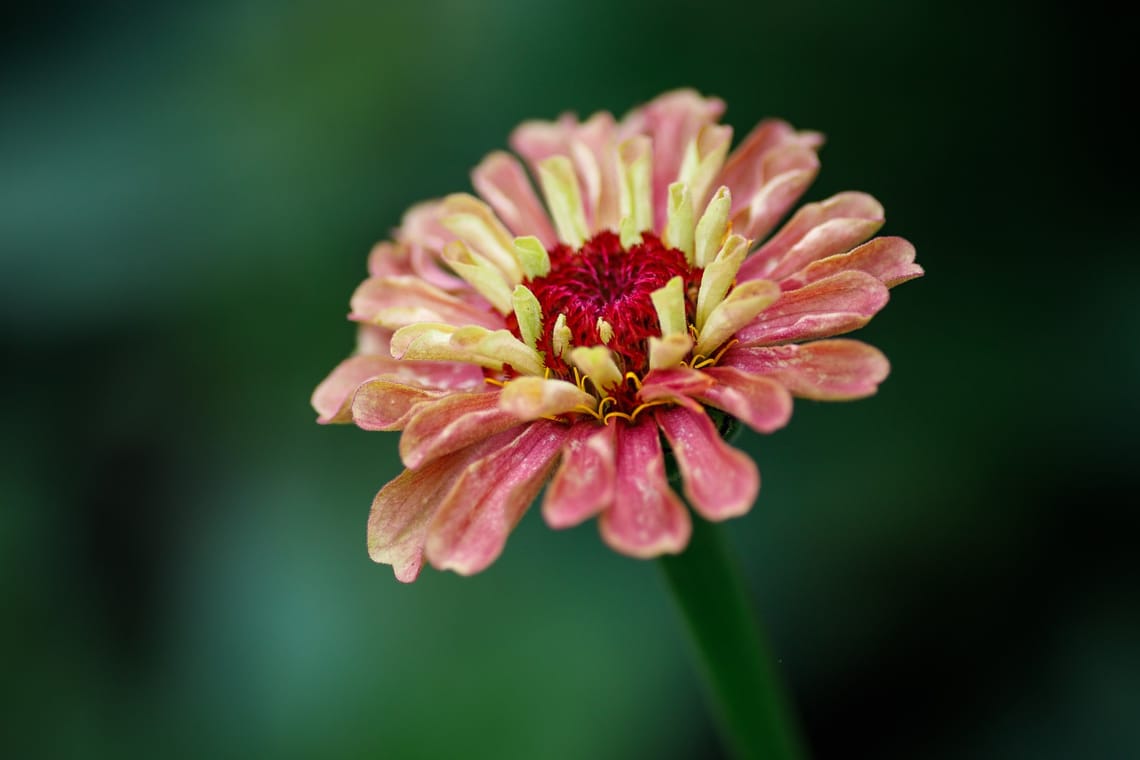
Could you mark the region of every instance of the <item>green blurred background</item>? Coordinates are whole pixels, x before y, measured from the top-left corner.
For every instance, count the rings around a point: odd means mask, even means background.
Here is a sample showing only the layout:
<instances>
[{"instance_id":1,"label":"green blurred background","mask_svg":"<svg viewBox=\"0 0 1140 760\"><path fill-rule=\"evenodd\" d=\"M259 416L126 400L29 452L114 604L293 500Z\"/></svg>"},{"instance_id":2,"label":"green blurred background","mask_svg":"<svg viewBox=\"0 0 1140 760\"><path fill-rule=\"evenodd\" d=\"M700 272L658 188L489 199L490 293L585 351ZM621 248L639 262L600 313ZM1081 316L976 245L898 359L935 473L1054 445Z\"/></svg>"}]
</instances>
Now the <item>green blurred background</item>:
<instances>
[{"instance_id":1,"label":"green blurred background","mask_svg":"<svg viewBox=\"0 0 1140 760\"><path fill-rule=\"evenodd\" d=\"M492 569L471 579L429 571L408 587L366 557L363 529L372 494L397 471L396 436L314 425L310 390L354 343L344 316L369 248L417 200L470 187L466 172L522 119L626 108L684 84L724 98L739 136L767 114L828 133L822 172L807 201L849 188L873 192L888 208L886 232L913 240L929 276L895 290L892 303L861 335L891 357L894 373L875 398L846 406L801 402L787 430L740 440L757 457L766 481L755 510L730 526L816 755L843 758L1127 758L1140 756L1140 629L1136 447L1137 409L1135 177L1119 152L1132 138L1121 95L1101 97L1095 84L1123 64L1131 43L1091 5L815 0L806 3L426 2L387 4L234 1L185 4L30 4L0 27L0 338L5 365L0 550L5 683L1 740L16 757L692 758L721 753L659 568L603 549L594 525L553 533L529 513Z\"/></svg>"}]
</instances>

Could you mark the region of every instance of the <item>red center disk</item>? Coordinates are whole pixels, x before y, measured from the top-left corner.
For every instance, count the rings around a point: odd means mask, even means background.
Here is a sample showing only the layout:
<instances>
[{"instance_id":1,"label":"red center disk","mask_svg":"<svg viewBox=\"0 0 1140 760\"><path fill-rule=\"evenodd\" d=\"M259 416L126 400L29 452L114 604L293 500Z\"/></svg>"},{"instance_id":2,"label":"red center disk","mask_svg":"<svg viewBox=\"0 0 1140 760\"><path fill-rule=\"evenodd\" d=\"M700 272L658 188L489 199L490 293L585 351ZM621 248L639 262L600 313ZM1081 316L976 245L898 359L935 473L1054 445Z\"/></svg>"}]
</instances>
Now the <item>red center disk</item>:
<instances>
[{"instance_id":1,"label":"red center disk","mask_svg":"<svg viewBox=\"0 0 1140 760\"><path fill-rule=\"evenodd\" d=\"M547 275L523 283L534 293L542 308L544 332L538 341L538 350L545 355L548 367L557 374L567 376L570 368L552 351L552 331L559 314L565 315L573 346L592 346L604 344L597 330L599 317L609 323L614 334L606 345L613 351L623 373L631 371L643 376L648 370L647 337L660 335L659 320L650 295L678 274L683 278L686 294L696 293L702 271L689 266L682 251L667 247L652 233L642 233L643 242L625 251L617 234L605 230L587 241L577 251L562 243L548 251L551 267ZM686 297L688 319L692 319L693 297ZM513 318L510 327L518 333Z\"/></svg>"}]
</instances>

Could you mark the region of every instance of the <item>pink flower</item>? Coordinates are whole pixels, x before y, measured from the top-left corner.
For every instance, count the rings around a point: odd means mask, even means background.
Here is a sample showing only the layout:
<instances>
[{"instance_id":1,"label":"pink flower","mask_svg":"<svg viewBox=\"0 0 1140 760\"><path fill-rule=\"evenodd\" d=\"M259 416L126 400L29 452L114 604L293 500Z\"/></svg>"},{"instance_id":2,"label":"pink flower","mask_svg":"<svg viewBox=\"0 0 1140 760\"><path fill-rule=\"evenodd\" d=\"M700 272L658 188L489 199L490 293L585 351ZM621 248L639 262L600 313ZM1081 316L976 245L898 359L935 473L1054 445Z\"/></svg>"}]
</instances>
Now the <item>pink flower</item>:
<instances>
[{"instance_id":1,"label":"pink flower","mask_svg":"<svg viewBox=\"0 0 1140 760\"><path fill-rule=\"evenodd\" d=\"M729 154L732 129L717 123L724 103L684 90L666 93L617 121L608 113L521 124L510 141L527 166L506 152L491 153L472 172L476 195L458 194L412 207L390 241L377 244L368 259L369 276L352 296L350 319L360 323L358 351L338 366L312 395L320 422L352 422L367 430L403 430L399 450L407 469L377 493L368 524L369 554L406 582L416 579L423 561L467 575L483 570L500 555L510 531L549 479L542 510L548 525L561 529L597 516L602 538L614 549L637 558L683 551L692 531L688 509L668 483L661 433L673 453L688 503L707 520L722 520L748 512L759 490L759 474L752 459L722 441L709 406L767 434L788 423L794 396L831 401L871 395L890 370L886 358L869 344L832 337L861 327L888 302L888 287L921 275L911 244L900 238L870 238L883 223L883 208L867 194L845 193L800 208L778 232L767 237L819 171L820 134L795 130L783 121L763 121Z\"/></svg>"}]
</instances>

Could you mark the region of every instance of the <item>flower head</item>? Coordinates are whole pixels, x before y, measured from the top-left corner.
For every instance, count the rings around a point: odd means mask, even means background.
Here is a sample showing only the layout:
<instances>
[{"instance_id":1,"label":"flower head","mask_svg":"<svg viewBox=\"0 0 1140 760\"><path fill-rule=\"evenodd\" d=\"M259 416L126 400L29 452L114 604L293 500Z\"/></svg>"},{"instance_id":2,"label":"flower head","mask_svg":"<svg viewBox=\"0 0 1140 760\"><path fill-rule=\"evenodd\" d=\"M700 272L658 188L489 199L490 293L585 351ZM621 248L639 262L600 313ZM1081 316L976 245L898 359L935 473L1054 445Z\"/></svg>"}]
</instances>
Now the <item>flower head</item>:
<instances>
[{"instance_id":1,"label":"flower head","mask_svg":"<svg viewBox=\"0 0 1140 760\"><path fill-rule=\"evenodd\" d=\"M352 422L367 430L402 430L399 453L407 469L376 494L368 525L368 550L375 561L393 565L398 580L415 580L425 557L434 566L467 574L481 571L498 557L512 528L549 479L542 511L552 528L570 527L597 515L602 538L614 549L639 558L682 551L692 530L688 509L667 481L663 433L690 505L706 519L721 520L748 512L759 490L756 463L723 441L715 420L727 415L764 434L786 425L794 397L848 400L873 394L890 369L884 356L871 345L832 337L861 327L887 303L887 288L922 274L911 245L900 238L871 238L884 221L882 207L867 194L845 193L801 207L777 233L768 235L816 176L821 136L775 120L763 121L729 154L732 128L717 123L724 103L684 89L663 95L617 121L608 113L521 124L510 143L526 165L507 152L492 153L472 171L475 195L458 194L412 207L390 241L377 244L368 259L369 276L352 296L350 318L360 323L357 352L334 369L312 396L320 422Z\"/></svg>"}]
</instances>

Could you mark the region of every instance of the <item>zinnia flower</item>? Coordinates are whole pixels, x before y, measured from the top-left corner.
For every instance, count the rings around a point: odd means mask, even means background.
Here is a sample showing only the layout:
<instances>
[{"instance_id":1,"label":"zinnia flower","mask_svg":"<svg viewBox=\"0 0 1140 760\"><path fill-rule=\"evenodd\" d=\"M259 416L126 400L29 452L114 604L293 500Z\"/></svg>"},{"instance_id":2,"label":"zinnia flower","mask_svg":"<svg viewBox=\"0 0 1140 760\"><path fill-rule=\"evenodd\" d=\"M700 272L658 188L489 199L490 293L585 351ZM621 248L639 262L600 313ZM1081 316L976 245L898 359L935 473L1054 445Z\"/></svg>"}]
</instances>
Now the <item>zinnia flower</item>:
<instances>
[{"instance_id":1,"label":"zinnia flower","mask_svg":"<svg viewBox=\"0 0 1140 760\"><path fill-rule=\"evenodd\" d=\"M509 141L526 166L506 151L489 154L472 172L475 195L457 194L410 208L390 242L379 243L368 258L369 275L352 296L350 319L360 323L357 352L338 366L312 396L321 423L350 421L367 430L402 430L399 451L406 469L377 493L367 525L371 559L392 565L399 581L414 581L424 562L467 575L483 570L499 556L509 533L549 479L542 510L548 525L561 529L597 516L602 539L619 552L642 558L683 551L691 533L690 512L667 480L665 441L679 471L683 494L700 516L717 521L747 513L756 498L760 479L754 461L722 440L717 420L729 416L764 434L788 423L793 396L829 400L870 396L890 371L884 355L864 342L829 338L860 328L887 303L889 287L922 274L911 245L901 238L870 238L883 223L883 208L867 194L848 192L801 208L758 248L815 177L822 137L776 120L763 121L729 154L732 128L718 123L724 102L686 90L667 93L616 121L609 113L519 125Z\"/></svg>"}]
</instances>

